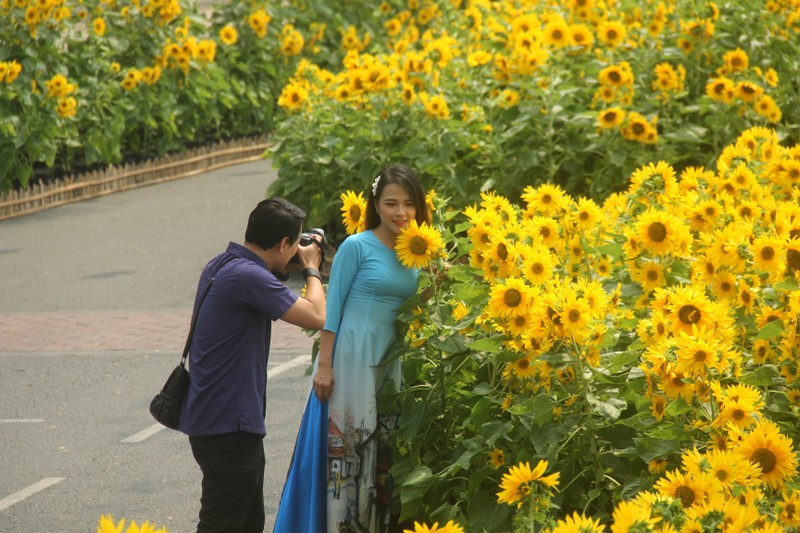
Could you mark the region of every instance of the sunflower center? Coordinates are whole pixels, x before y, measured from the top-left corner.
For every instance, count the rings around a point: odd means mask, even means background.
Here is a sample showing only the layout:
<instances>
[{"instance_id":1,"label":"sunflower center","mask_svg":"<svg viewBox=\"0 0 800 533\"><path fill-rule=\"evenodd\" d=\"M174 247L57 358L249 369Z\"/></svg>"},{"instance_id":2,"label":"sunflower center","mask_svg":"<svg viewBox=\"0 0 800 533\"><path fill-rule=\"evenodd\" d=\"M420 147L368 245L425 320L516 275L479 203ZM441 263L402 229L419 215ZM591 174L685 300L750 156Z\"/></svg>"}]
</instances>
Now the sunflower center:
<instances>
[{"instance_id":1,"label":"sunflower center","mask_svg":"<svg viewBox=\"0 0 800 533\"><path fill-rule=\"evenodd\" d=\"M522 296L519 290L511 288L505 291L503 298L505 304L509 307L516 307L520 304L522 300Z\"/></svg>"},{"instance_id":2,"label":"sunflower center","mask_svg":"<svg viewBox=\"0 0 800 533\"><path fill-rule=\"evenodd\" d=\"M787 251L786 257L787 267L792 270L800 270L800 251L791 249Z\"/></svg>"},{"instance_id":3,"label":"sunflower center","mask_svg":"<svg viewBox=\"0 0 800 533\"><path fill-rule=\"evenodd\" d=\"M409 250L415 255L423 255L427 252L428 246L427 241L423 238L419 236L414 236L409 243Z\"/></svg>"},{"instance_id":4,"label":"sunflower center","mask_svg":"<svg viewBox=\"0 0 800 533\"><path fill-rule=\"evenodd\" d=\"M531 270L534 274L539 275L543 274L544 270L544 267L542 263L534 263L531 268Z\"/></svg>"},{"instance_id":5,"label":"sunflower center","mask_svg":"<svg viewBox=\"0 0 800 533\"><path fill-rule=\"evenodd\" d=\"M552 203L553 200L551 195L547 194L544 194L541 199L542 203L544 204L548 204Z\"/></svg>"},{"instance_id":6,"label":"sunflower center","mask_svg":"<svg viewBox=\"0 0 800 533\"><path fill-rule=\"evenodd\" d=\"M678 313L679 319L685 324L694 324L700 322L701 314L699 309L693 305L688 304L681 307Z\"/></svg>"},{"instance_id":7,"label":"sunflower center","mask_svg":"<svg viewBox=\"0 0 800 533\"><path fill-rule=\"evenodd\" d=\"M654 270L651 270L647 271L647 276L648 281L654 282L658 280L658 272Z\"/></svg>"},{"instance_id":8,"label":"sunflower center","mask_svg":"<svg viewBox=\"0 0 800 533\"><path fill-rule=\"evenodd\" d=\"M526 320L524 316L517 316L519 317L515 317L514 322L515 326L520 327L521 327L525 326L526 322Z\"/></svg>"},{"instance_id":9,"label":"sunflower center","mask_svg":"<svg viewBox=\"0 0 800 533\"><path fill-rule=\"evenodd\" d=\"M770 261L775 257L776 253L774 248L770 246L765 246L761 251L760 255L762 259L766 261Z\"/></svg>"},{"instance_id":10,"label":"sunflower center","mask_svg":"<svg viewBox=\"0 0 800 533\"><path fill-rule=\"evenodd\" d=\"M349 208L349 217L353 220L355 221L360 219L361 214L361 210L360 206L356 205L354 205Z\"/></svg>"},{"instance_id":11,"label":"sunflower center","mask_svg":"<svg viewBox=\"0 0 800 533\"><path fill-rule=\"evenodd\" d=\"M766 448L760 448L755 451L751 457L751 460L759 464L763 474L767 474L773 471L777 464L777 459L774 453L770 450Z\"/></svg>"},{"instance_id":12,"label":"sunflower center","mask_svg":"<svg viewBox=\"0 0 800 533\"><path fill-rule=\"evenodd\" d=\"M508 250L505 244L501 243L497 246L497 253L498 257L502 260L506 260L508 256Z\"/></svg>"},{"instance_id":13,"label":"sunflower center","mask_svg":"<svg viewBox=\"0 0 800 533\"><path fill-rule=\"evenodd\" d=\"M573 322L578 322L581 318L581 313L578 309L573 309L569 311L568 316L569 321L575 323Z\"/></svg>"},{"instance_id":14,"label":"sunflower center","mask_svg":"<svg viewBox=\"0 0 800 533\"><path fill-rule=\"evenodd\" d=\"M735 409L732 414L732 418L735 420L740 421L744 419L746 415L746 413L741 409Z\"/></svg>"},{"instance_id":15,"label":"sunflower center","mask_svg":"<svg viewBox=\"0 0 800 533\"><path fill-rule=\"evenodd\" d=\"M632 129L633 133L637 135L640 135L644 133L645 129L644 125L638 122L633 124Z\"/></svg>"},{"instance_id":16,"label":"sunflower center","mask_svg":"<svg viewBox=\"0 0 800 533\"><path fill-rule=\"evenodd\" d=\"M666 227L663 223L659 222L654 222L648 226L648 235L651 240L655 242L662 242L666 239L667 233Z\"/></svg>"},{"instance_id":17,"label":"sunflower center","mask_svg":"<svg viewBox=\"0 0 800 533\"><path fill-rule=\"evenodd\" d=\"M729 282L726 281L721 284L721 288L723 292L730 292L732 288L732 286L730 282Z\"/></svg>"},{"instance_id":18,"label":"sunflower center","mask_svg":"<svg viewBox=\"0 0 800 533\"><path fill-rule=\"evenodd\" d=\"M689 487L685 486L681 486L676 489L674 494L676 498L680 499L683 507L686 508L690 507L695 501L695 494L693 490Z\"/></svg>"},{"instance_id":19,"label":"sunflower center","mask_svg":"<svg viewBox=\"0 0 800 533\"><path fill-rule=\"evenodd\" d=\"M525 370L529 368L530 364L530 360L524 358L520 360L519 360L517 364L517 365L521 370Z\"/></svg>"},{"instance_id":20,"label":"sunflower center","mask_svg":"<svg viewBox=\"0 0 800 533\"><path fill-rule=\"evenodd\" d=\"M665 324L660 322L656 327L656 332L660 335L664 335L666 332L666 328Z\"/></svg>"},{"instance_id":21,"label":"sunflower center","mask_svg":"<svg viewBox=\"0 0 800 533\"><path fill-rule=\"evenodd\" d=\"M724 470L718 470L716 473L717 480L718 479L723 482L727 480L728 476L728 472Z\"/></svg>"},{"instance_id":22,"label":"sunflower center","mask_svg":"<svg viewBox=\"0 0 800 533\"><path fill-rule=\"evenodd\" d=\"M707 360L708 354L703 350L697 350L695 353L694 357L695 361L700 362L705 362Z\"/></svg>"}]
</instances>

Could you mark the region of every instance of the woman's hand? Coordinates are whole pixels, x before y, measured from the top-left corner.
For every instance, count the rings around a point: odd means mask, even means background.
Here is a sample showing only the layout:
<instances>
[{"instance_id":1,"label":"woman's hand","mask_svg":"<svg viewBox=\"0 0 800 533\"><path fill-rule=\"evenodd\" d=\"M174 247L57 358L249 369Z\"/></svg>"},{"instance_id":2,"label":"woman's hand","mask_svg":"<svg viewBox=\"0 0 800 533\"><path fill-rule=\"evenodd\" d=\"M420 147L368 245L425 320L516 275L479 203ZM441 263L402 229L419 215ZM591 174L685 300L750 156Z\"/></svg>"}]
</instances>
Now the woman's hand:
<instances>
[{"instance_id":1,"label":"woman's hand","mask_svg":"<svg viewBox=\"0 0 800 533\"><path fill-rule=\"evenodd\" d=\"M314 392L319 401L324 403L333 395L335 382L334 375L332 368L325 366L319 366L313 380L312 384Z\"/></svg>"}]
</instances>

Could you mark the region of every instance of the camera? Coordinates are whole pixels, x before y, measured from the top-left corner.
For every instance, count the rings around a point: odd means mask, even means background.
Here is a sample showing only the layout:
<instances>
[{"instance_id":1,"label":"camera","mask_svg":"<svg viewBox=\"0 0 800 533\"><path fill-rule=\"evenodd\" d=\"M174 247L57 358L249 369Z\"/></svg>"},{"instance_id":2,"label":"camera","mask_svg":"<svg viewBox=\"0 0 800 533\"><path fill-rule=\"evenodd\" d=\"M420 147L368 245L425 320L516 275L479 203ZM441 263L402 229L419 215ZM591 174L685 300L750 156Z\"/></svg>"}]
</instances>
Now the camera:
<instances>
[{"instance_id":1,"label":"camera","mask_svg":"<svg viewBox=\"0 0 800 533\"><path fill-rule=\"evenodd\" d=\"M322 267L325 261L325 252L326 244L325 233L322 228L314 228L300 234L299 239L299 246L307 246L315 243L320 249L321 254L319 267ZM292 263L299 263L299 259L298 255L294 255L290 261ZM321 241L317 241L314 237L315 234L321 237Z\"/></svg>"}]
</instances>

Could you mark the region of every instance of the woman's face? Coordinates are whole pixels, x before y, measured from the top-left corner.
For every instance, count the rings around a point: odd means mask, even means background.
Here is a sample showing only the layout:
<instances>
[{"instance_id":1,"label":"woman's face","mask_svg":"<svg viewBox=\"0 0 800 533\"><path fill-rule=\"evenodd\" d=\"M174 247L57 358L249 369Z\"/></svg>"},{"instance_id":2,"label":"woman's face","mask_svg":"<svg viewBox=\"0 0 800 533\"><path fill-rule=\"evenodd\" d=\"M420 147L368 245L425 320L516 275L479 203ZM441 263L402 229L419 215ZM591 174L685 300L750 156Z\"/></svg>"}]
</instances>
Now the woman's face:
<instances>
[{"instance_id":1,"label":"woman's face","mask_svg":"<svg viewBox=\"0 0 800 533\"><path fill-rule=\"evenodd\" d=\"M392 183L385 186L377 203L377 210L381 222L381 226L385 227L391 234L396 235L410 223L416 216L416 208L413 200L404 187L398 184Z\"/></svg>"}]
</instances>

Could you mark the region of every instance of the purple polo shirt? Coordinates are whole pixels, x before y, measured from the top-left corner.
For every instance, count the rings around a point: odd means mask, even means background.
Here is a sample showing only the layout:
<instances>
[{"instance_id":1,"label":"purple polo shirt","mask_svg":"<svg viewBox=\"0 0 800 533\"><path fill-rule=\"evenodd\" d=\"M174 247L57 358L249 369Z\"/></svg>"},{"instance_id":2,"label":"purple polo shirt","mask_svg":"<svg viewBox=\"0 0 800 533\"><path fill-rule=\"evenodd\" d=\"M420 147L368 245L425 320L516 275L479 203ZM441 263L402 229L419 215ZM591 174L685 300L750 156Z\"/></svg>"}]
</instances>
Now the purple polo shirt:
<instances>
[{"instance_id":1,"label":"purple polo shirt","mask_svg":"<svg viewBox=\"0 0 800 533\"><path fill-rule=\"evenodd\" d=\"M267 365L271 333L271 321L278 320L294 303L299 297L271 273L262 259L242 245L231 242L226 252L215 257L205 267L200 278L195 303L196 307L214 269L223 260L230 255L236 256L220 269L200 309L190 349L189 362L191 385L181 413L179 430L191 436L204 436L239 431L265 435Z\"/></svg>"}]
</instances>

